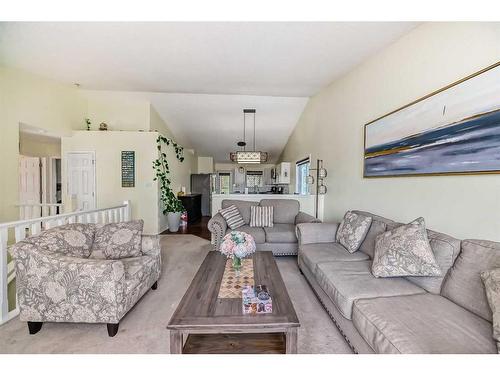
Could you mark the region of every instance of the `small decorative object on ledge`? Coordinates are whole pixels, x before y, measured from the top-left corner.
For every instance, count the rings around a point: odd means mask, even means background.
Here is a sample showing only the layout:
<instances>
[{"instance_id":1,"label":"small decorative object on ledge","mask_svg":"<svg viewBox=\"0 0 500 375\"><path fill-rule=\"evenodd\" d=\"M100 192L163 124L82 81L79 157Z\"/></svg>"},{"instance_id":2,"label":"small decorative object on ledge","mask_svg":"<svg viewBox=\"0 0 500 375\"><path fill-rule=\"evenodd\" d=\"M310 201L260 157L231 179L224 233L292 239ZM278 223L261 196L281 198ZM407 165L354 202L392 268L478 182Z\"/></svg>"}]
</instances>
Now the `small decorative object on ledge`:
<instances>
[{"instance_id":1,"label":"small decorative object on ledge","mask_svg":"<svg viewBox=\"0 0 500 375\"><path fill-rule=\"evenodd\" d=\"M108 129L108 127L106 123L102 122L99 127L99 130L103 131L107 131Z\"/></svg>"},{"instance_id":2,"label":"small decorative object on ledge","mask_svg":"<svg viewBox=\"0 0 500 375\"><path fill-rule=\"evenodd\" d=\"M121 169L122 187L135 187L135 151L121 151Z\"/></svg>"},{"instance_id":3,"label":"small decorative object on ledge","mask_svg":"<svg viewBox=\"0 0 500 375\"><path fill-rule=\"evenodd\" d=\"M87 131L90 131L91 129L91 120L88 118L85 119L85 120Z\"/></svg>"},{"instance_id":4,"label":"small decorative object on ledge","mask_svg":"<svg viewBox=\"0 0 500 375\"><path fill-rule=\"evenodd\" d=\"M249 234L244 232L237 231L233 231L224 236L223 241L220 247L220 252L228 257L226 258L232 259L232 265L238 276L242 266L241 259L246 257L254 253L256 249L256 245L253 237Z\"/></svg>"}]
</instances>

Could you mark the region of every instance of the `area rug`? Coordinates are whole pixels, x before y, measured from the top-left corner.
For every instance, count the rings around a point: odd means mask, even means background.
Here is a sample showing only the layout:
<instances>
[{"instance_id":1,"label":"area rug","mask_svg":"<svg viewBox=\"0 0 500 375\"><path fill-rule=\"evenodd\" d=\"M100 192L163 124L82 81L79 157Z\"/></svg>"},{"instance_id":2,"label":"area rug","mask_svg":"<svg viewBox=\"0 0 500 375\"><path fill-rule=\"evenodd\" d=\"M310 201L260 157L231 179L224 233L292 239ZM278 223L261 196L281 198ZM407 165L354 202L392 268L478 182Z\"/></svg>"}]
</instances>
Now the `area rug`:
<instances>
[{"instance_id":1,"label":"area rug","mask_svg":"<svg viewBox=\"0 0 500 375\"><path fill-rule=\"evenodd\" d=\"M29 335L26 323L15 318L0 327L0 353L93 353L97 354L112 353L169 353L169 333L166 326L176 307L206 255L211 249L210 241L191 235L166 235L161 238L163 262L162 276L155 291L150 290L122 320L118 334L112 338L108 337L105 324L45 323L41 331L35 335ZM283 257L276 260L301 323L298 336L298 353L352 353L338 330L316 298L303 276L299 273L296 257Z\"/></svg>"}]
</instances>

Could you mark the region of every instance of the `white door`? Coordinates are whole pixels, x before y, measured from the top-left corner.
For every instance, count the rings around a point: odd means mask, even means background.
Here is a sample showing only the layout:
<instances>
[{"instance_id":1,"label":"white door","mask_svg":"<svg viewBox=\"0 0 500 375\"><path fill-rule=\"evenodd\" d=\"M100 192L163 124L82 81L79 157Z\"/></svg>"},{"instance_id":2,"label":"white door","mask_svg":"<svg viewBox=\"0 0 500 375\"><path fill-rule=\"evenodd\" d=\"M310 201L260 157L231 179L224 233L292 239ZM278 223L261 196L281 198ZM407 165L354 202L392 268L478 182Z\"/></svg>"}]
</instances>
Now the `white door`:
<instances>
[{"instance_id":1,"label":"white door","mask_svg":"<svg viewBox=\"0 0 500 375\"><path fill-rule=\"evenodd\" d=\"M32 157L20 156L19 163L19 198L21 204L36 204L41 202L40 197L40 159L36 157Z\"/></svg>"},{"instance_id":2,"label":"white door","mask_svg":"<svg viewBox=\"0 0 500 375\"><path fill-rule=\"evenodd\" d=\"M68 195L76 200L76 210L90 210L96 208L95 197L95 161L94 152L71 152L66 155L67 161L67 174L68 182L67 189Z\"/></svg>"}]
</instances>

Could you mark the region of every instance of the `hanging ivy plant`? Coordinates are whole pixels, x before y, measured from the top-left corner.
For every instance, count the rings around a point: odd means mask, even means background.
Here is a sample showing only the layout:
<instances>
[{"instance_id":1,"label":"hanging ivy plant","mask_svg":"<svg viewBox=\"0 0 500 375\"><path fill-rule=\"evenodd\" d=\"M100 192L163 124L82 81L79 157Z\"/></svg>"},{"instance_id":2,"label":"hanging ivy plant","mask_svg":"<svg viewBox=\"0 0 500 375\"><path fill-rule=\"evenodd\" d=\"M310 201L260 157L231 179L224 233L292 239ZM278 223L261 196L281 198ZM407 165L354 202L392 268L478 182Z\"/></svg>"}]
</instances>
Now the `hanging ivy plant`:
<instances>
[{"instance_id":1,"label":"hanging ivy plant","mask_svg":"<svg viewBox=\"0 0 500 375\"><path fill-rule=\"evenodd\" d=\"M175 151L176 157L180 162L184 162L183 147L172 140L161 135L159 135L156 141L159 156L153 163L153 168L155 171L155 176L154 181L159 181L161 194L160 199L163 206L163 214L166 214L170 212L183 212L184 208L181 202L171 188L170 171L166 153L163 150L163 145L173 147Z\"/></svg>"}]
</instances>

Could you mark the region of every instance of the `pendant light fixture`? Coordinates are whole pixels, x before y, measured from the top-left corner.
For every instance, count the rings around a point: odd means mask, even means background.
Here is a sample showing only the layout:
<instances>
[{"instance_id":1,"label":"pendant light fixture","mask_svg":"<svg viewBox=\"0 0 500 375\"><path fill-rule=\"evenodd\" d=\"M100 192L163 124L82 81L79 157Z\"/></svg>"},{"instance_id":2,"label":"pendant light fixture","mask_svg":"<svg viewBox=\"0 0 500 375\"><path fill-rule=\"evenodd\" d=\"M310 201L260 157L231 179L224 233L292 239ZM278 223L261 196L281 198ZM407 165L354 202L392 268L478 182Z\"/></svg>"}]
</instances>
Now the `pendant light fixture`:
<instances>
[{"instance_id":1,"label":"pendant light fixture","mask_svg":"<svg viewBox=\"0 0 500 375\"><path fill-rule=\"evenodd\" d=\"M243 150L238 151L230 153L230 160L239 164L258 164L267 162L268 158L268 153L266 152L256 151L255 142L256 137L255 134L255 127L256 109L243 109L243 141L236 142L238 146L243 148ZM247 114L253 115L253 128L254 132L253 147L253 151L246 151L246 118Z\"/></svg>"}]
</instances>

